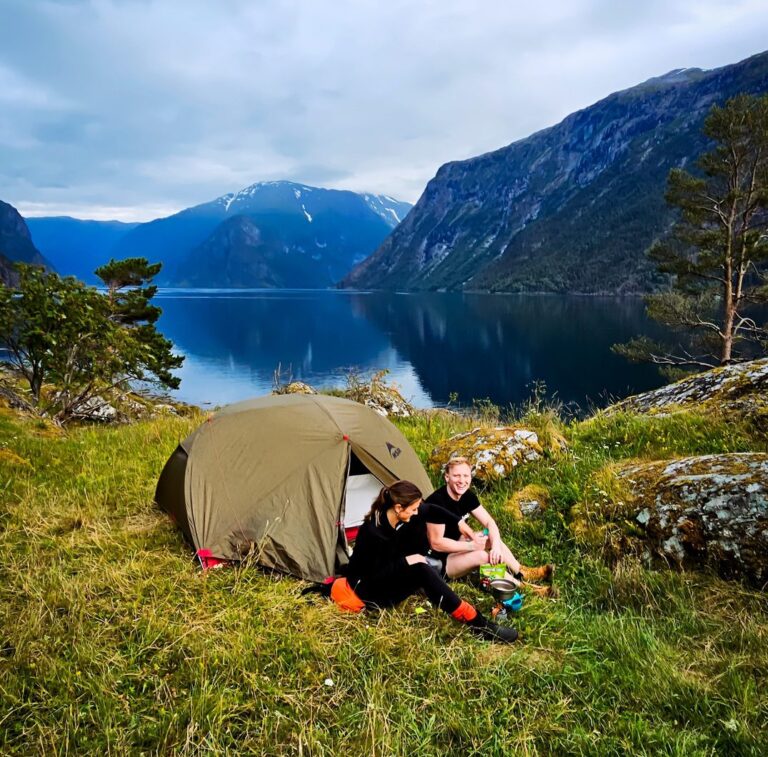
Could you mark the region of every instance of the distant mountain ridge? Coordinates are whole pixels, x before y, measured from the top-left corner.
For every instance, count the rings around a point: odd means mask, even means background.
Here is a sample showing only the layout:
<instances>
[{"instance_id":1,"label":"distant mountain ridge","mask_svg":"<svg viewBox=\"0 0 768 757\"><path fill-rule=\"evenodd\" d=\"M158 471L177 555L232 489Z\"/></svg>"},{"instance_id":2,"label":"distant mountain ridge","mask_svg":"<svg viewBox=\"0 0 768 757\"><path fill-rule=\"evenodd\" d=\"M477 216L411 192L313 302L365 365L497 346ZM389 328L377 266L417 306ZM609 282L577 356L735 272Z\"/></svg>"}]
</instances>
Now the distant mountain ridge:
<instances>
[{"instance_id":1,"label":"distant mountain ridge","mask_svg":"<svg viewBox=\"0 0 768 757\"><path fill-rule=\"evenodd\" d=\"M67 217L31 217L26 220L35 242L62 274L75 276L88 283L100 283L92 272L111 258L139 256L164 264L157 283L166 285L221 287L275 286L319 288L335 285L353 266L370 254L413 207L389 196L319 188L285 181L260 182L172 215L144 223L84 220ZM259 243L255 245L254 225L258 229ZM272 274L265 269L267 265L276 267Z\"/></svg>"},{"instance_id":2,"label":"distant mountain ridge","mask_svg":"<svg viewBox=\"0 0 768 757\"><path fill-rule=\"evenodd\" d=\"M57 217L28 217L26 221L35 244L45 255L62 275L72 275L89 284L102 284L94 274L94 270L109 261L111 252L120 239L139 224L108 221L83 220L65 216Z\"/></svg>"},{"instance_id":3,"label":"distant mountain ridge","mask_svg":"<svg viewBox=\"0 0 768 757\"><path fill-rule=\"evenodd\" d=\"M279 269L272 278L283 286L327 287L334 284L379 246L389 233L408 212L412 206L389 197L320 188L284 181L258 183L170 216L137 226L119 240L113 251L115 257L142 256L165 263L158 282L171 285L222 287L266 286L263 282L270 279L264 268L268 261ZM237 271L236 259L242 264L244 270ZM260 233L257 245L254 227ZM252 262L248 255L257 255Z\"/></svg>"},{"instance_id":4,"label":"distant mountain ridge","mask_svg":"<svg viewBox=\"0 0 768 757\"><path fill-rule=\"evenodd\" d=\"M13 206L0 200L0 280L6 284L15 284L18 276L11 266L16 262L21 262L51 268L50 262L46 260L33 243L29 230L23 218Z\"/></svg>"},{"instance_id":5,"label":"distant mountain ridge","mask_svg":"<svg viewBox=\"0 0 768 757\"><path fill-rule=\"evenodd\" d=\"M369 258L356 267L343 281L341 286L374 289L529 291L594 293L631 293L655 289L663 282L643 254L649 245L669 228L673 216L663 197L670 168L690 164L707 147L700 129L710 107L740 92L759 94L768 92L768 52L713 71L681 68L614 94L550 127L498 150L471 159L442 165L409 215Z\"/></svg>"}]
</instances>

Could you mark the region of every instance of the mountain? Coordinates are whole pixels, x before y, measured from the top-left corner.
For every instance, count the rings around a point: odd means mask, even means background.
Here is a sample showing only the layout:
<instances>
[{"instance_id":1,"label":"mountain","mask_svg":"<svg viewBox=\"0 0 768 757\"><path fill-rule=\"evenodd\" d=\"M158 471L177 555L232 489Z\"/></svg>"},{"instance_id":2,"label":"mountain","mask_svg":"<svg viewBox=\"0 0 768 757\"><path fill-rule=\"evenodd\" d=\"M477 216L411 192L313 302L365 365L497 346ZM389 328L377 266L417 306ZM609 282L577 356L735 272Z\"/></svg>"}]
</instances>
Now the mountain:
<instances>
[{"instance_id":1,"label":"mountain","mask_svg":"<svg viewBox=\"0 0 768 757\"><path fill-rule=\"evenodd\" d=\"M250 216L237 215L221 223L204 243L195 248L188 257L188 265L182 267L186 272L178 283L192 287L211 287L310 288L331 285L338 277L329 276L318 253L311 254L291 253L286 250L279 236L270 229L263 230Z\"/></svg>"},{"instance_id":2,"label":"mountain","mask_svg":"<svg viewBox=\"0 0 768 757\"><path fill-rule=\"evenodd\" d=\"M165 263L158 282L165 284L228 287L268 286L264 281L284 282L273 286L296 286L325 287L337 282L355 265L375 250L412 207L389 197L325 189L281 181L256 183L236 193L231 193L165 218L137 226L118 242L114 251L116 257L141 256ZM275 267L270 275L265 267Z\"/></svg>"},{"instance_id":3,"label":"mountain","mask_svg":"<svg viewBox=\"0 0 768 757\"><path fill-rule=\"evenodd\" d=\"M15 262L22 262L51 268L50 264L36 248L32 241L29 230L23 218L13 206L4 202L0 201L0 263L0 279L6 284L16 282L16 275L11 266Z\"/></svg>"},{"instance_id":4,"label":"mountain","mask_svg":"<svg viewBox=\"0 0 768 757\"><path fill-rule=\"evenodd\" d=\"M34 243L51 262L62 275L72 275L89 284L101 283L92 271L111 260L115 246L120 239L139 224L114 221L104 221L84 220L63 216L61 217L33 217L25 219Z\"/></svg>"},{"instance_id":5,"label":"mountain","mask_svg":"<svg viewBox=\"0 0 768 757\"><path fill-rule=\"evenodd\" d=\"M664 199L667 175L672 167L690 165L707 147L700 128L711 106L741 92L764 93L768 90L768 52L713 71L679 69L610 96L553 126L491 153L442 166L408 216L383 243L378 250L343 279L342 286L359 288L628 293L652 290L664 283L643 254L650 244L670 227L673 216Z\"/></svg>"}]
</instances>

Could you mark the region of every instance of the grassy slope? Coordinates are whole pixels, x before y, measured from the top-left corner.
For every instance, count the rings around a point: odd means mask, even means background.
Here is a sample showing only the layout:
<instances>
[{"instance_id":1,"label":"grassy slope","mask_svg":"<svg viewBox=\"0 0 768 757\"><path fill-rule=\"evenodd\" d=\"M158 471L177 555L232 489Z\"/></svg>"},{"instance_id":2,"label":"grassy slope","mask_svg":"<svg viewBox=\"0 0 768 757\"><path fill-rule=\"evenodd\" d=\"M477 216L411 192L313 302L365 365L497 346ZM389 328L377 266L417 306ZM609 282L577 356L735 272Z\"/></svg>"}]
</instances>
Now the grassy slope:
<instances>
[{"instance_id":1,"label":"grassy slope","mask_svg":"<svg viewBox=\"0 0 768 757\"><path fill-rule=\"evenodd\" d=\"M525 641L508 648L480 642L437 611L414 612L425 603L414 598L395 611L357 616L342 615L332 605L304 601L299 581L247 568L200 573L172 524L151 505L155 483L168 454L200 419L162 419L114 429L79 429L62 436L7 414L0 416L0 543L0 752L4 754L263 754L268 755L623 754L764 754L768 746L768 611L764 595L702 575L647 571L629 562L612 571L574 546L565 522L572 505L588 494L590 474L611 459L761 448L744 428L690 417L649 420L627 416L583 423L567 430L573 453L524 468L512 481L488 490L484 496L521 558L530 563L555 559L562 596L556 603L529 597L516 621ZM545 483L555 499L542 522L518 525L502 508L508 493L527 483ZM403 421L401 426L423 457L458 421L440 419ZM490 599L465 583L458 591L490 610ZM542 426L547 417L528 418Z\"/></svg>"}]
</instances>

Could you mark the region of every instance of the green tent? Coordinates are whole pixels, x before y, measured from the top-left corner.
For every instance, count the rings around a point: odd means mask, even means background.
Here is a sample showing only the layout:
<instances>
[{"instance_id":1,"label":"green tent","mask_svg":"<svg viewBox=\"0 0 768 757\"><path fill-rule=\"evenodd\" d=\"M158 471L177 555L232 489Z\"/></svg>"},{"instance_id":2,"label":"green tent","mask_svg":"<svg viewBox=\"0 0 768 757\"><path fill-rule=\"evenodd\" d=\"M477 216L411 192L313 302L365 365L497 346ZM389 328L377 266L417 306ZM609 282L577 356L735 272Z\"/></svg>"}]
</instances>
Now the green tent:
<instances>
[{"instance_id":1,"label":"green tent","mask_svg":"<svg viewBox=\"0 0 768 757\"><path fill-rule=\"evenodd\" d=\"M259 565L315 581L334 574L348 559L347 532L360 524L381 486L403 478L414 482L426 496L433 488L416 454L401 433L386 419L368 407L346 399L320 395L275 395L249 400L223 408L182 442L167 462L157 485L156 503L172 516L201 558L237 561L251 555Z\"/></svg>"}]
</instances>

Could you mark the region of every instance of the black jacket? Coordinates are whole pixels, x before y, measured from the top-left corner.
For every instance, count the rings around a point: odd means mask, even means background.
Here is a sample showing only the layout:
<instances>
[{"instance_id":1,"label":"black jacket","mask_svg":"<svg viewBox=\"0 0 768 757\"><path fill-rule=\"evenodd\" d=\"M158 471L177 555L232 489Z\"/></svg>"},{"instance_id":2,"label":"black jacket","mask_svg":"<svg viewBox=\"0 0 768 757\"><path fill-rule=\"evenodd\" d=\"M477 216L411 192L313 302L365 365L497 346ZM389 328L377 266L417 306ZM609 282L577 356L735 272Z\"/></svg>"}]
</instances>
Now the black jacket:
<instances>
[{"instance_id":1,"label":"black jacket","mask_svg":"<svg viewBox=\"0 0 768 757\"><path fill-rule=\"evenodd\" d=\"M379 581L387 581L407 566L406 556L414 554L426 555L429 550L429 544L426 532L426 523L431 522L443 523L458 522L458 517L438 506L422 503L418 513L407 523L399 524L396 529L391 526L385 514L381 514L378 526L372 517L360 527L347 571L348 580L353 588L358 581L364 578Z\"/></svg>"}]
</instances>

